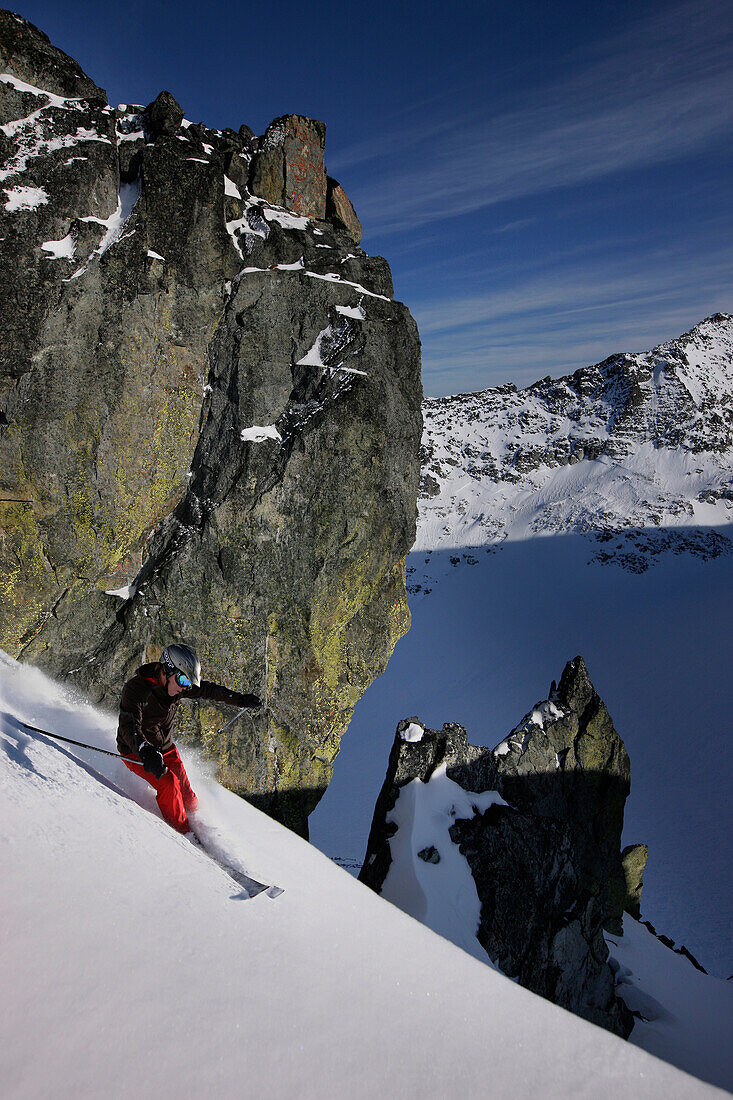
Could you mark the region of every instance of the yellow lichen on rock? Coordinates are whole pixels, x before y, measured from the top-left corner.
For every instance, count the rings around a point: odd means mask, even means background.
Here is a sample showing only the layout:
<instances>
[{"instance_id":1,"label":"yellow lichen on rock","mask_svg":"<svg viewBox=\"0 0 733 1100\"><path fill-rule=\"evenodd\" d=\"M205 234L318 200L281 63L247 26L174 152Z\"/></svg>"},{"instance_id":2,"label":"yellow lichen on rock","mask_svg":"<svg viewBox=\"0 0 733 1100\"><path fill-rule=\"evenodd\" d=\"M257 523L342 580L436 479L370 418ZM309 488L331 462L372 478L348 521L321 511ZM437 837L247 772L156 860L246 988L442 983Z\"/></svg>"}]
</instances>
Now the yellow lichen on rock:
<instances>
[{"instance_id":1,"label":"yellow lichen on rock","mask_svg":"<svg viewBox=\"0 0 733 1100\"><path fill-rule=\"evenodd\" d=\"M2 501L0 506L0 599L3 610L0 629L0 647L10 653L17 653L26 637L39 627L46 602L44 598L55 586L56 582L48 562L44 555L42 538L32 501Z\"/></svg>"}]
</instances>

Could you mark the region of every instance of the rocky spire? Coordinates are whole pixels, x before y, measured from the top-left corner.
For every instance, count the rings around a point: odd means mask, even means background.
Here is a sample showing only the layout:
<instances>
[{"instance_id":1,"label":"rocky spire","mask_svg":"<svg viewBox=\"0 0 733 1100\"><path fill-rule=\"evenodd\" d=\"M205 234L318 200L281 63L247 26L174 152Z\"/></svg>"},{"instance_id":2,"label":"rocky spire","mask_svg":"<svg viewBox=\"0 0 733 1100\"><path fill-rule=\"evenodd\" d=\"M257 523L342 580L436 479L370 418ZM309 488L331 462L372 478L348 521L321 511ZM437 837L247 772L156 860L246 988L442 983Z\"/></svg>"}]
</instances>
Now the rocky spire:
<instances>
[{"instance_id":1,"label":"rocky spire","mask_svg":"<svg viewBox=\"0 0 733 1100\"><path fill-rule=\"evenodd\" d=\"M380 893L388 877L413 876L412 899L422 892L441 891L441 866L454 845L465 858L481 905L478 927L472 930L489 959L523 985L594 1022L625 1036L631 1031L631 1015L616 997L603 928L618 928L626 900L637 913L641 889L640 870L628 895L620 848L624 803L629 791L630 769L628 756L606 708L592 684L581 656L566 664L560 683L545 700L538 703L494 751L469 745L464 727L450 723L438 732L421 727L417 718L399 723L384 784L378 800L360 879ZM410 832L410 814L402 808L403 793L410 784L430 784L444 775L448 782L444 833L438 827L432 844L405 855L409 840L396 839L398 827ZM430 804L437 821L439 815L434 801ZM457 941L466 932L456 928Z\"/></svg>"}]
</instances>

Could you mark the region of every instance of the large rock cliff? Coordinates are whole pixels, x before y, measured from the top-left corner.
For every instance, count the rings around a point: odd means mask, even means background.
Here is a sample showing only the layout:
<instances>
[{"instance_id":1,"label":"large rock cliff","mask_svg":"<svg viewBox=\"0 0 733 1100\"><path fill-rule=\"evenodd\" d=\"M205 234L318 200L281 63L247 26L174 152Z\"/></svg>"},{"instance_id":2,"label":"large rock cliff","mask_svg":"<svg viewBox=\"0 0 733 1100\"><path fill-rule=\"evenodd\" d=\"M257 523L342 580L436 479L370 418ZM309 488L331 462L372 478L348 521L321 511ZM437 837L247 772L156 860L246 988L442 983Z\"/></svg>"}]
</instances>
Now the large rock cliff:
<instances>
[{"instance_id":1,"label":"large rock cliff","mask_svg":"<svg viewBox=\"0 0 733 1100\"><path fill-rule=\"evenodd\" d=\"M388 265L358 248L360 229L346 196L325 174L323 124L297 115L275 120L261 139L248 128L220 131L189 123L168 91L147 106L108 107L105 94L37 29L11 12L0 12L2 281L7 293L0 314L0 646L73 682L112 706L128 672L174 637L200 648L207 677L261 693L269 706L214 736L223 719L214 707L195 710L184 734L203 743L226 783L301 831L325 786L355 702L384 666L408 622L403 560L414 538L420 431L419 338L408 310L394 299Z\"/></svg>"},{"instance_id":2,"label":"large rock cliff","mask_svg":"<svg viewBox=\"0 0 733 1100\"><path fill-rule=\"evenodd\" d=\"M591 683L581 657L568 663L559 682L494 751L469 745L464 727L450 723L438 732L423 728L415 718L399 724L384 784L378 800L360 880L423 920L437 899L456 924L466 915L466 897L475 889L479 904L473 928L450 928L443 932L461 943L474 934L489 959L527 988L618 1034L628 1035L633 1020L616 993L603 928L619 931L624 910L638 915L645 847L620 850L624 806L629 790L631 764L606 708ZM456 846L471 873L465 881L456 875Z\"/></svg>"}]
</instances>

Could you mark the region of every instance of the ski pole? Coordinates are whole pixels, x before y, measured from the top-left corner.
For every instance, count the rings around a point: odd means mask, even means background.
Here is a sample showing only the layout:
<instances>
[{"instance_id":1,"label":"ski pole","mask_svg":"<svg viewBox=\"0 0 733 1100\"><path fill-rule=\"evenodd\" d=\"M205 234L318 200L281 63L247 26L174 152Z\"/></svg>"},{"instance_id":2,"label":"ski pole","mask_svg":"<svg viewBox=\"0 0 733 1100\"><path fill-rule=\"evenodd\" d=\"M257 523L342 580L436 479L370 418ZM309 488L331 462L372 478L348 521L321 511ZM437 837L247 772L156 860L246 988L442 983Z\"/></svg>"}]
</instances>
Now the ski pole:
<instances>
[{"instance_id":1,"label":"ski pole","mask_svg":"<svg viewBox=\"0 0 733 1100\"><path fill-rule=\"evenodd\" d=\"M229 720L226 724L216 731L216 737L223 732L243 715L249 711L249 708L243 708L237 712L233 718Z\"/></svg>"},{"instance_id":2,"label":"ski pole","mask_svg":"<svg viewBox=\"0 0 733 1100\"><path fill-rule=\"evenodd\" d=\"M265 649L265 677L266 681L265 688L265 709L269 710L268 696L269 694L269 639L270 635L269 630L266 636Z\"/></svg>"},{"instance_id":3,"label":"ski pole","mask_svg":"<svg viewBox=\"0 0 733 1100\"><path fill-rule=\"evenodd\" d=\"M122 759L130 759L117 753L95 746L90 745L55 734L48 731L23 722L22 725L27 729L44 735L53 739L57 740L117 758ZM131 760L132 764L137 761Z\"/></svg>"},{"instance_id":4,"label":"ski pole","mask_svg":"<svg viewBox=\"0 0 733 1100\"><path fill-rule=\"evenodd\" d=\"M246 713L249 714L254 726L254 721L250 713L250 708L242 708L225 724L216 731L215 736L218 736L231 726L235 722ZM268 694L269 668L268 658L269 640L269 632L268 632L265 645L265 676L266 680L265 693L265 710L269 710L267 699Z\"/></svg>"},{"instance_id":5,"label":"ski pole","mask_svg":"<svg viewBox=\"0 0 733 1100\"><path fill-rule=\"evenodd\" d=\"M61 736L23 722L22 725L27 729L41 734L47 737L103 754L122 760L129 764L134 764L146 770L142 762L112 751L104 749ZM165 771L170 770L166 767Z\"/></svg>"}]
</instances>

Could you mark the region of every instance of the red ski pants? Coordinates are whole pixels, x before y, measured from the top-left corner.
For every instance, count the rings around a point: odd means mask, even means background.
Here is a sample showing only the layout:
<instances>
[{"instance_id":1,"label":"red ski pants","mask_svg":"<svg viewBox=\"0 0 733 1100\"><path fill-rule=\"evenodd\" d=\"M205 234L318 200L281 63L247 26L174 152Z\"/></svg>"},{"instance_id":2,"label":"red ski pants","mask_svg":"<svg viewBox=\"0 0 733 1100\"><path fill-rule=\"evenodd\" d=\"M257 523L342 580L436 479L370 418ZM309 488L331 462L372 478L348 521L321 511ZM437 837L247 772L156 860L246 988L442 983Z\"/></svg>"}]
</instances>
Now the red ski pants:
<instances>
[{"instance_id":1,"label":"red ski pants","mask_svg":"<svg viewBox=\"0 0 733 1100\"><path fill-rule=\"evenodd\" d=\"M156 799L164 820L176 830L185 834L191 830L186 811L198 809L198 800L191 786L178 750L175 745L162 754L167 771L159 778L145 771L137 756L123 757L126 767L134 773L147 781L156 790Z\"/></svg>"}]
</instances>

